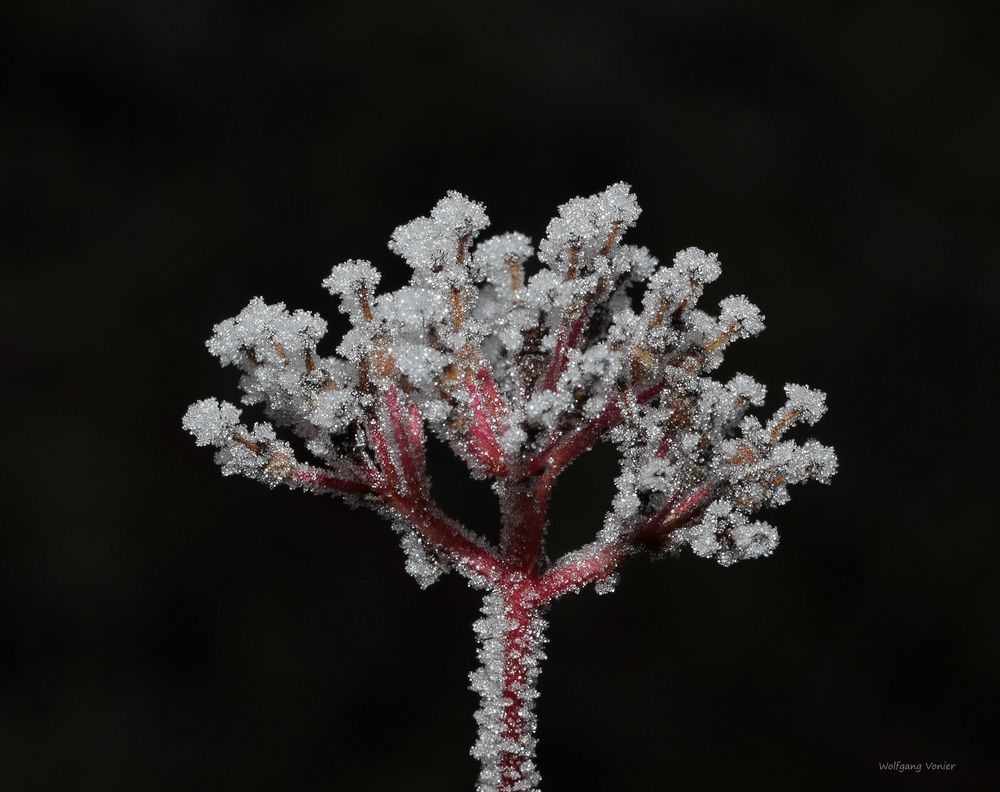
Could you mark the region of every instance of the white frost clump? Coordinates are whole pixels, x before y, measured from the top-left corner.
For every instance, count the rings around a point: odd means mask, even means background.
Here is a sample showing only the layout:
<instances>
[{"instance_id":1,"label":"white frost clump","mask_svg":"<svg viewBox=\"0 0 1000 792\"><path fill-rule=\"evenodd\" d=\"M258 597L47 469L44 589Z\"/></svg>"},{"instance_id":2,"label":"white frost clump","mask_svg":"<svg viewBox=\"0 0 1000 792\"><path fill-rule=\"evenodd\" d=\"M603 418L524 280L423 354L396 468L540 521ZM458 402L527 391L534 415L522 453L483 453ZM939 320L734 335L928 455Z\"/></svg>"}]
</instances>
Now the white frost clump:
<instances>
[{"instance_id":1,"label":"white frost clump","mask_svg":"<svg viewBox=\"0 0 1000 792\"><path fill-rule=\"evenodd\" d=\"M558 216L549 223L545 237L539 247L539 260L562 274L590 271L606 265L616 237L635 225L641 210L627 183L616 183L601 193L587 198L575 198L560 207Z\"/></svg>"},{"instance_id":2,"label":"white frost clump","mask_svg":"<svg viewBox=\"0 0 1000 792\"><path fill-rule=\"evenodd\" d=\"M450 191L433 209L429 217L419 218L396 229L390 240L389 249L404 258L414 271L415 279L424 284L442 286L460 286L468 282L468 256L470 243L489 223L484 207L455 191Z\"/></svg>"},{"instance_id":3,"label":"white frost clump","mask_svg":"<svg viewBox=\"0 0 1000 792\"><path fill-rule=\"evenodd\" d=\"M239 423L241 412L232 404L225 402L219 403L215 398L208 398L192 404L187 411L182 421L183 427L193 435L198 446L217 445L228 440L234 433Z\"/></svg>"},{"instance_id":4,"label":"white frost clump","mask_svg":"<svg viewBox=\"0 0 1000 792\"><path fill-rule=\"evenodd\" d=\"M772 526L762 522L749 522L745 514L733 509L731 502L720 500L710 504L699 522L678 532L673 539L675 545L687 544L696 555L708 558L716 558L721 565L728 566L740 560L769 556L778 544L778 534Z\"/></svg>"},{"instance_id":5,"label":"white frost clump","mask_svg":"<svg viewBox=\"0 0 1000 792\"><path fill-rule=\"evenodd\" d=\"M226 402L219 403L214 399L205 399L191 405L183 418L182 426L195 436L197 446L217 446L216 461L220 466L224 475L243 475L261 480L273 486L281 482L294 462L290 446L286 443L278 440L273 427L265 423L257 423L251 431L239 423L240 411L233 405Z\"/></svg>"},{"instance_id":6,"label":"white frost clump","mask_svg":"<svg viewBox=\"0 0 1000 792\"><path fill-rule=\"evenodd\" d=\"M393 526L394 530L400 534L400 541L405 557L405 569L417 582L421 589L427 588L437 581L446 570L447 566L443 561L435 556L418 533L405 523L396 521Z\"/></svg>"}]
</instances>

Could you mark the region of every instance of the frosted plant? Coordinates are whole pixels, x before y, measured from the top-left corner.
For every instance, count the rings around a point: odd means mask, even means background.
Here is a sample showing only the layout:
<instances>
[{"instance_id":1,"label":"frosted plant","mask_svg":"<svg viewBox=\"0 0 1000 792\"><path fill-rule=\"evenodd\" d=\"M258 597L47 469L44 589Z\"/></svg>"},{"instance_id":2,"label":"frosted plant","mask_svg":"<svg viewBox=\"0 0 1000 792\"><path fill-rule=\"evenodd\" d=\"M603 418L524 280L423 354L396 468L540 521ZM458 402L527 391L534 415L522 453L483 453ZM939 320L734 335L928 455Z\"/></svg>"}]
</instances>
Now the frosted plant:
<instances>
[{"instance_id":1,"label":"frosted plant","mask_svg":"<svg viewBox=\"0 0 1000 792\"><path fill-rule=\"evenodd\" d=\"M475 243L489 222L483 206L451 191L429 213L395 230L388 246L413 269L408 286L378 295L379 272L367 261L345 261L324 282L352 323L333 355L318 351L327 324L315 314L253 299L239 315L216 326L207 347L224 364L240 369L243 405L260 405L267 422L244 424L237 406L210 398L191 405L182 422L201 446L214 446L223 473L336 496L383 513L400 535L408 570L423 588L451 569L485 592L482 618L475 623L481 666L470 678L481 699L473 756L481 762L479 792L537 790L540 780L535 761L535 701L547 610L552 602L593 582L600 593L612 591L619 568L628 557L690 551L724 565L772 554L778 541L774 527L752 519L753 512L788 501L788 486L812 478L826 483L838 466L833 450L811 439L799 444L784 437L797 423L814 424L825 412L823 392L787 384L785 404L766 422L750 414L765 401L765 387L742 373L723 383L711 377L732 342L761 332L764 318L745 296L725 298L714 316L696 307L704 286L720 276L718 257L690 247L664 267L644 248L622 243L641 211L628 185L618 183L589 198L576 198L561 206L536 251L541 267L528 265L535 251L527 236L511 232ZM577 458L602 439L617 444L622 462L615 496L598 535L579 549L553 561L544 552L548 504L556 478ZM433 500L424 457L427 431L446 443L476 477L492 480L503 520L499 548L446 515Z\"/></svg>"}]
</instances>

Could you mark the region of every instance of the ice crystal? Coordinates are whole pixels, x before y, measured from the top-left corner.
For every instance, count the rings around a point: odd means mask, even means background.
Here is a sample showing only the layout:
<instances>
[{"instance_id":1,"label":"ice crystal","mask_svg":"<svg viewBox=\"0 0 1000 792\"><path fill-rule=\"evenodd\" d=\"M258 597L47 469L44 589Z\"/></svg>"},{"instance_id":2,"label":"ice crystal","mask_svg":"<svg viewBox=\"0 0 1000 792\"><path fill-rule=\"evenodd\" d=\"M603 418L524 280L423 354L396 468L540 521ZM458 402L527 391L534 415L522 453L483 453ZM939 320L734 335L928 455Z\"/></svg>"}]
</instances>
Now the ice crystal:
<instances>
[{"instance_id":1,"label":"ice crystal","mask_svg":"<svg viewBox=\"0 0 1000 792\"><path fill-rule=\"evenodd\" d=\"M452 190L428 214L396 228L388 246L412 271L406 286L379 294L380 271L363 259L338 264L323 282L351 324L331 355L318 351L328 326L318 315L254 298L240 314L215 326L208 351L239 371L243 405L259 409L267 420L246 425L237 406L210 398L192 404L182 422L199 446L213 446L223 473L347 498L385 514L400 535L407 571L425 588L453 568L486 592L482 618L476 623L481 667L471 677L481 700L474 756L481 761L480 792L538 789L533 710L547 607L553 600L592 583L599 593L613 592L624 559L642 553L657 557L684 549L725 566L773 554L779 540L775 527L753 519L755 511L788 502L788 486L811 479L826 483L838 467L834 451L812 439L787 439L798 425L813 425L826 410L824 393L801 385L785 385L786 403L767 419L752 413L764 403L766 388L744 373L722 382L710 376L734 342L761 333L765 324L759 309L744 295L724 298L715 314L697 307L705 288L722 274L718 256L692 247L681 251L665 266L645 248L623 242L641 212L628 184L618 183L595 195L562 204L537 247L521 232L504 233L476 241L490 223L483 206ZM601 440L617 445L621 467L609 511L592 542L550 563L544 551L548 500L559 473ZM499 497L503 528L498 547L446 516L432 498L424 453L428 431L450 447L476 477L491 479Z\"/></svg>"}]
</instances>

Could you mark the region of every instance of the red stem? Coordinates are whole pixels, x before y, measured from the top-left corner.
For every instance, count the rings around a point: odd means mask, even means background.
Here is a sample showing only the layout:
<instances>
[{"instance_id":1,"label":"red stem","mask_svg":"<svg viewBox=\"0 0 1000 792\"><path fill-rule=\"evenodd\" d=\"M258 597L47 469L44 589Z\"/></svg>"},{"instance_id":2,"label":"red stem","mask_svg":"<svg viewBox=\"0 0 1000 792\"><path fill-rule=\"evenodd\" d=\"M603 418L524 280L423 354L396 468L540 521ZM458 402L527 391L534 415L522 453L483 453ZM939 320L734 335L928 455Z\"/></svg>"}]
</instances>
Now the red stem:
<instances>
[{"instance_id":1,"label":"red stem","mask_svg":"<svg viewBox=\"0 0 1000 792\"><path fill-rule=\"evenodd\" d=\"M530 479L526 481L506 482L501 492L502 516L501 557L512 573L518 571L532 579L536 578L542 554L547 517L548 505L551 492L551 481L544 478L538 480Z\"/></svg>"},{"instance_id":2,"label":"red stem","mask_svg":"<svg viewBox=\"0 0 1000 792\"><path fill-rule=\"evenodd\" d=\"M536 609L526 605L524 598L516 591L505 596L507 615L510 625L504 639L504 671L503 698L511 703L505 709L502 736L504 743L528 748L528 755L521 751L504 750L500 755L501 792L518 788L517 783L523 778L525 761L532 759L533 749L532 698L525 698L525 692L530 696L536 693L528 663L537 662L536 653L538 636L532 635L533 619Z\"/></svg>"},{"instance_id":3,"label":"red stem","mask_svg":"<svg viewBox=\"0 0 1000 792\"><path fill-rule=\"evenodd\" d=\"M403 469L403 476L409 491L415 495L425 490L425 480L418 470L416 459L417 455L422 453L422 444L419 437L415 440L411 437L412 423L409 429L404 424L401 416L397 390L395 385L391 385L385 393L385 403L393 429L400 457L400 462Z\"/></svg>"},{"instance_id":4,"label":"red stem","mask_svg":"<svg viewBox=\"0 0 1000 792\"><path fill-rule=\"evenodd\" d=\"M479 623L483 667L473 675L473 687L481 693L482 703L477 718L480 722L480 735L473 752L482 766L478 789L505 792L538 789L539 776L535 764L535 722L534 707L545 623L532 585L523 578L507 578L502 580L495 591L488 594L484 606L485 622Z\"/></svg>"}]
</instances>

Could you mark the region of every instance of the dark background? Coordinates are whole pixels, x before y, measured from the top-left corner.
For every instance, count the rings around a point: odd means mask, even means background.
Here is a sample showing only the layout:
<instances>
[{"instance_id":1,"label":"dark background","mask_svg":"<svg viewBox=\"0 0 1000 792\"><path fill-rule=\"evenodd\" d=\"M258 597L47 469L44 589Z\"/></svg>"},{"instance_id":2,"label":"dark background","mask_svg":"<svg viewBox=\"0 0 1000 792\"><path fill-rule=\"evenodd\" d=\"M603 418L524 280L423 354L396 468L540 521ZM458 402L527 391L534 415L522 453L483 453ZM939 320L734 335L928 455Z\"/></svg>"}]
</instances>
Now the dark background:
<instances>
[{"instance_id":1,"label":"dark background","mask_svg":"<svg viewBox=\"0 0 1000 792\"><path fill-rule=\"evenodd\" d=\"M827 389L831 409L814 434L838 449L842 469L831 487L803 486L774 518L784 540L775 557L727 569L693 558L629 565L614 596L579 595L554 606L540 705L540 760L547 791L753 787L820 788L905 781L877 769L877 761L955 761L957 770L921 780L968 788L996 777L994 742L985 733L997 705L995 441L998 113L994 28L979 7L958 3L609 3L600 6L183 2L6 2L0 12L3 265L4 525L0 539L0 787L11 789L471 790L474 694L467 690L479 596L452 575L423 593L404 572L395 536L376 519L332 501L220 477L210 457L179 430L185 405L207 395L236 399L235 373L220 370L202 346L214 323L237 312L254 294L335 315L320 281L338 260L371 257L398 286L405 267L384 248L390 232L455 187L488 204L495 231L517 228L539 238L558 203L624 179L634 185L645 213L631 237L665 258L691 244L720 252L725 269L708 302L743 291L764 308L769 330L731 352L726 371L747 370L779 393L785 380ZM566 474L556 493L552 549L558 553L592 537L611 496L614 454L600 448ZM436 491L452 512L488 533L497 525L493 495L436 451Z\"/></svg>"}]
</instances>

